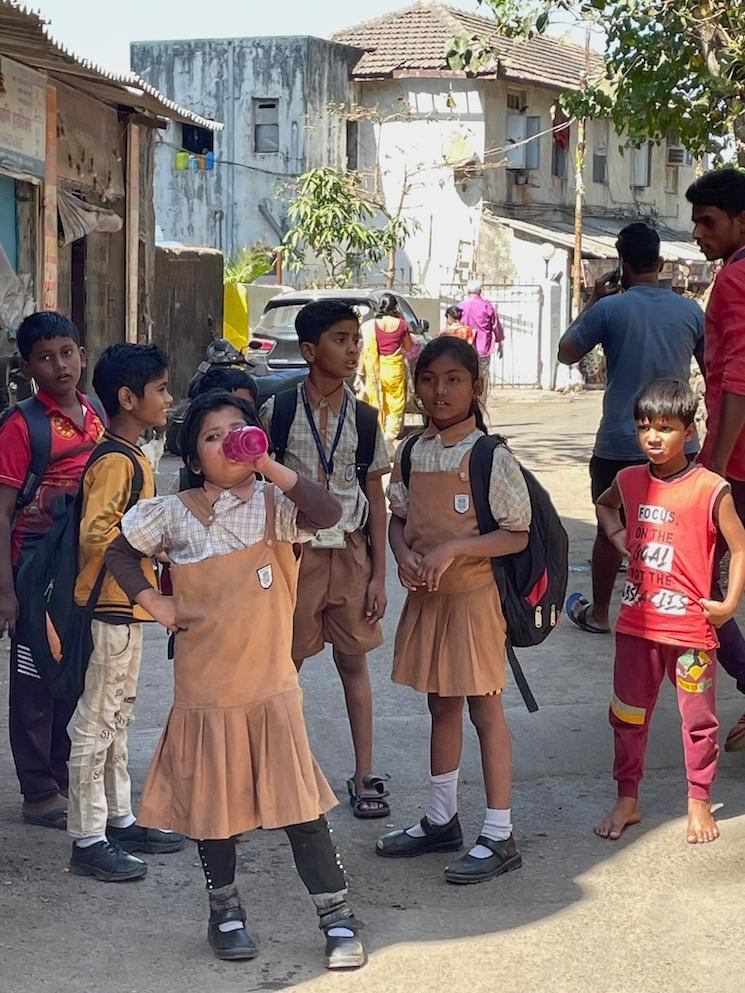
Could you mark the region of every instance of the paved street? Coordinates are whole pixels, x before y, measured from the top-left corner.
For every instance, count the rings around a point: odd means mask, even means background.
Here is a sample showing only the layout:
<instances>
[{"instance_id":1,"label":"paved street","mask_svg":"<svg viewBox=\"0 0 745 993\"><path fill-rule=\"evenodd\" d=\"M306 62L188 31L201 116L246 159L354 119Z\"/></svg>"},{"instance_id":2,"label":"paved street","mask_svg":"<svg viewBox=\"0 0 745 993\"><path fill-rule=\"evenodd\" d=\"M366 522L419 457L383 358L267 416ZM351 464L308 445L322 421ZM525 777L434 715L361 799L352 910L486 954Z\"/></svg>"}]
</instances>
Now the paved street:
<instances>
[{"instance_id":1,"label":"paved street","mask_svg":"<svg viewBox=\"0 0 745 993\"><path fill-rule=\"evenodd\" d=\"M447 857L429 856L409 862L379 860L373 841L388 824L353 820L343 785L351 770L349 738L340 684L327 652L308 663L303 673L307 719L316 755L343 803L331 815L358 916L367 923L369 967L353 975L326 975L322 966L322 943L311 904L294 870L284 833L257 832L239 846L239 879L252 929L263 945L259 958L249 963L218 963L205 943L207 903L194 845L173 856L149 857L150 873L144 882L108 885L65 873L70 841L61 833L23 827L8 744L0 756L0 989L9 993L237 993L289 989L368 993L441 993L459 991L514 993L683 993L704 988L730 993L741 990L745 957L741 925L745 894L745 756L723 756L715 796L720 804L721 841L696 850L684 842L685 787L677 712L669 685L664 687L652 732L643 798L644 821L614 844L593 837L590 825L613 799L607 712L612 655L611 638L582 634L565 622L543 647L522 653L541 710L529 716L513 687L506 694L515 755L514 819L525 862L521 871L477 887L450 887L441 876ZM586 469L601 402L599 393L567 396L498 392L490 405L492 426L510 436L515 451L552 492L572 538L570 588L589 592L588 558L594 527ZM390 774L395 826L410 823L422 815L427 777L428 718L424 698L389 681L390 647L402 597L392 576L385 646L371 657L377 704L377 769ZM130 754L133 779L138 790L169 706L170 674L162 631L149 628ZM469 730L462 768L460 816L469 839L477 834L483 812L481 776L474 736ZM745 707L724 673L720 683L720 718L726 729Z\"/></svg>"}]
</instances>

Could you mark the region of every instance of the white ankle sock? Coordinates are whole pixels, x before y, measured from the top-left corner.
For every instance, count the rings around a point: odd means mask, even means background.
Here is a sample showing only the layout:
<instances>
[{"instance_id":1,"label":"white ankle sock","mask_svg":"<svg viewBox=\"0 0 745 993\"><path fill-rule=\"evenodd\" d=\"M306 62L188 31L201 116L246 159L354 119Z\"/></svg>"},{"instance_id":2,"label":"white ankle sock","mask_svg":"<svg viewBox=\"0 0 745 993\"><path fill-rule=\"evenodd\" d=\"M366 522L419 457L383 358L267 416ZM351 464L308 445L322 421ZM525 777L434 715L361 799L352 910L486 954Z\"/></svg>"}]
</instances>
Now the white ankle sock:
<instances>
[{"instance_id":1,"label":"white ankle sock","mask_svg":"<svg viewBox=\"0 0 745 993\"><path fill-rule=\"evenodd\" d=\"M243 922L239 921L229 921L224 923L220 923L218 926L219 931L226 933L243 928L244 926Z\"/></svg>"},{"instance_id":2,"label":"white ankle sock","mask_svg":"<svg viewBox=\"0 0 745 993\"><path fill-rule=\"evenodd\" d=\"M447 824L457 812L457 793L459 768L444 774L430 775L430 785L429 796L425 814L430 823L440 826ZM425 832L419 823L405 830L410 837L423 837Z\"/></svg>"},{"instance_id":3,"label":"white ankle sock","mask_svg":"<svg viewBox=\"0 0 745 993\"><path fill-rule=\"evenodd\" d=\"M119 829L125 829L133 825L136 821L135 815L130 812L129 814L117 817L113 817L109 818L108 824L113 827Z\"/></svg>"},{"instance_id":4,"label":"white ankle sock","mask_svg":"<svg viewBox=\"0 0 745 993\"><path fill-rule=\"evenodd\" d=\"M100 842L106 842L107 840L106 835L97 835L76 839L74 843L77 847L84 848L90 847Z\"/></svg>"},{"instance_id":5,"label":"white ankle sock","mask_svg":"<svg viewBox=\"0 0 745 993\"><path fill-rule=\"evenodd\" d=\"M349 938L354 937L354 933L351 929L344 927L333 927L326 932L328 937L340 937Z\"/></svg>"},{"instance_id":6,"label":"white ankle sock","mask_svg":"<svg viewBox=\"0 0 745 993\"><path fill-rule=\"evenodd\" d=\"M512 835L511 808L503 809L487 808L481 835L494 841L505 841ZM484 859L494 854L489 848L483 845L477 844L467 853L475 858Z\"/></svg>"}]
</instances>

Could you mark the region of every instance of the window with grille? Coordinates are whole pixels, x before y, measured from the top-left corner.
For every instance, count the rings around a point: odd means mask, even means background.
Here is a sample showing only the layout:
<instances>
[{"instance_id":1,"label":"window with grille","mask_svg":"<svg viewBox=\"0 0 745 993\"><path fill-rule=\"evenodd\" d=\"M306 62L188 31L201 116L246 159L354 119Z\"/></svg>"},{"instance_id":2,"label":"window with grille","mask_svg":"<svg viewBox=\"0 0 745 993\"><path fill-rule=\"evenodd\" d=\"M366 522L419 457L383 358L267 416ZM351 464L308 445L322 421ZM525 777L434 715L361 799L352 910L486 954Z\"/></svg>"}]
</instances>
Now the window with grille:
<instances>
[{"instance_id":1,"label":"window with grille","mask_svg":"<svg viewBox=\"0 0 745 993\"><path fill-rule=\"evenodd\" d=\"M254 151L257 153L278 153L279 147L278 99L253 98Z\"/></svg>"}]
</instances>

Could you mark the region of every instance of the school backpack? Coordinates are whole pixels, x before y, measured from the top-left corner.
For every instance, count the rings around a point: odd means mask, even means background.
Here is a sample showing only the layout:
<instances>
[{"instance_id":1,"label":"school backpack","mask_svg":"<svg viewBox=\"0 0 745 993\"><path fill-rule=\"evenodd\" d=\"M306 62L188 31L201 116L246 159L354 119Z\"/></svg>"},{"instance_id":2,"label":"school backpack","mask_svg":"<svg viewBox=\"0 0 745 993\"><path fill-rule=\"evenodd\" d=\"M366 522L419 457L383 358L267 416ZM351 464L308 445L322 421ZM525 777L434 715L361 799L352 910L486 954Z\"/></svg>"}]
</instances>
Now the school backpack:
<instances>
[{"instance_id":1,"label":"school backpack","mask_svg":"<svg viewBox=\"0 0 745 993\"><path fill-rule=\"evenodd\" d=\"M74 589L78 574L79 531L83 500L83 481L85 474L96 461L111 453L123 454L132 461L133 471L132 488L125 512L138 501L143 485L143 472L136 455L116 439L107 439L94 449L84 471L80 490L76 496L67 496L65 507L55 519L48 533L38 541L29 557L21 565L16 580L16 593L18 601L23 604L19 625L18 640L29 648L34 665L54 697L71 699L83 691L86 670L92 649L91 623L106 572L106 565L101 566L85 606L78 606L74 600Z\"/></svg>"},{"instance_id":2,"label":"school backpack","mask_svg":"<svg viewBox=\"0 0 745 993\"><path fill-rule=\"evenodd\" d=\"M520 552L491 560L507 626L506 654L525 704L530 712L536 712L538 706L514 651L514 647L530 647L542 643L556 626L562 610L568 578L568 538L548 493L529 470L520 465L530 498L532 517L527 547ZM489 504L489 488L493 455L496 448L507 443L503 436L481 436L472 448L469 463L470 482L480 532L485 535L499 529ZM408 488L411 470L411 449L418 436L413 436L404 443L401 461L402 478Z\"/></svg>"},{"instance_id":3,"label":"school backpack","mask_svg":"<svg viewBox=\"0 0 745 993\"><path fill-rule=\"evenodd\" d=\"M43 403L35 395L22 400L7 408L0 416L0 428L16 411L25 419L29 435L30 461L26 476L16 498L16 513L27 506L33 501L45 470L50 461L52 443L51 424ZM96 412L104 426L108 423L108 419L99 399L93 396L85 395L85 399ZM65 458L70 454L65 452Z\"/></svg>"},{"instance_id":4,"label":"school backpack","mask_svg":"<svg viewBox=\"0 0 745 993\"><path fill-rule=\"evenodd\" d=\"M355 457L357 479L364 491L366 484L367 472L374 459L375 447L378 428L378 410L358 398L355 403L355 418L358 441ZM270 433L270 442L272 451L277 461L283 463L287 447L290 429L295 418L297 406L297 387L275 394Z\"/></svg>"}]
</instances>

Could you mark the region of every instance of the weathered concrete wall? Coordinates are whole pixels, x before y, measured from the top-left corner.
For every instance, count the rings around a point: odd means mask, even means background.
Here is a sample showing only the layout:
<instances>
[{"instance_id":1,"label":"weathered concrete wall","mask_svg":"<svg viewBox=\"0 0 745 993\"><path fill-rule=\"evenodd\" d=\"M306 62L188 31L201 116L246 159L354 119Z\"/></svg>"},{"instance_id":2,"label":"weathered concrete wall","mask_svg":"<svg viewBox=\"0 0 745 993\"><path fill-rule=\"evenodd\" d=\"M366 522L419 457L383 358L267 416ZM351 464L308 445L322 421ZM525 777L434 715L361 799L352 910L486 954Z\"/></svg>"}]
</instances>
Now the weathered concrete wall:
<instances>
[{"instance_id":1,"label":"weathered concrete wall","mask_svg":"<svg viewBox=\"0 0 745 993\"><path fill-rule=\"evenodd\" d=\"M204 358L204 352L211 339L210 328L222 329L223 307L223 256L219 251L204 249L172 249L158 246L155 251L155 288L153 305L154 323L151 340L169 355L169 390L177 400L186 397L189 382L199 364Z\"/></svg>"},{"instance_id":2,"label":"weathered concrete wall","mask_svg":"<svg viewBox=\"0 0 745 993\"><path fill-rule=\"evenodd\" d=\"M318 39L283 37L134 43L131 49L132 67L171 98L225 124L224 131L215 135L215 169L211 171L178 171L175 167L176 152L181 148L181 125L171 124L156 151L155 196L156 221L167 240L217 247L226 254L257 241L278 245L286 226L287 184L309 167L328 163L341 166L345 152L345 123L326 114L329 101L344 102L348 89L349 66L357 60L352 49ZM278 99L279 147L276 153L257 153L254 148L253 99L262 97Z\"/></svg>"},{"instance_id":3,"label":"weathered concrete wall","mask_svg":"<svg viewBox=\"0 0 745 993\"><path fill-rule=\"evenodd\" d=\"M575 196L574 160L578 127L571 126L565 181L552 176L553 134L540 136L538 167L530 170L525 185L515 183L515 173L504 166L507 142L507 84L502 80L393 79L358 82L359 100L366 107L377 108L383 123L360 122L360 169L368 175L371 188L382 191L389 210L396 211L404 184L410 185L404 200L404 214L421 225L397 257L398 279L434 295L473 268L488 282L542 282L545 277L544 264L537 247L523 243L513 255L513 238L481 245L483 207L488 203L495 213L512 211L537 224L572 215ZM610 131L607 149L607 183L593 182L592 159L602 124L590 122L585 175L587 210L612 216L655 214L672 228L687 227L684 191L693 178L694 166L684 164L677 170L678 194L667 193L671 178L665 167L665 145L652 148L651 186L644 188L631 187L632 153L618 150L624 140ZM525 115L539 118L539 131L549 131L552 125L551 109L559 94L544 87L518 87ZM458 167L458 155L470 163L467 168Z\"/></svg>"}]
</instances>

